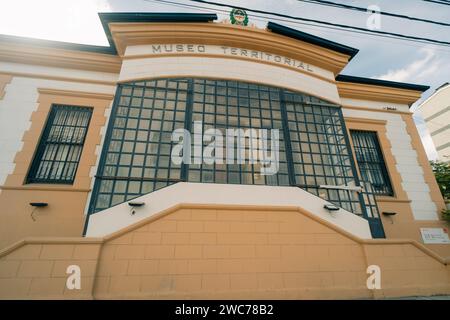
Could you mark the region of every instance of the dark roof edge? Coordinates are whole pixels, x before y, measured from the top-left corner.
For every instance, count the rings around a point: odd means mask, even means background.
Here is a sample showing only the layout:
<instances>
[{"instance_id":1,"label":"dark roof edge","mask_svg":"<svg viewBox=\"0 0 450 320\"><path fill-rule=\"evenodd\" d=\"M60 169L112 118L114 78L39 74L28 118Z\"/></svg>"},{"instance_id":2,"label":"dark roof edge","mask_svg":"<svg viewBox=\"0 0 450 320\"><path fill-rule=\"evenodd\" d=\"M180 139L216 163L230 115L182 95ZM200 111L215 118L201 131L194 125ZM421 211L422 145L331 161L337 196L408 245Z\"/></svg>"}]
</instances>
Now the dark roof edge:
<instances>
[{"instance_id":1,"label":"dark roof edge","mask_svg":"<svg viewBox=\"0 0 450 320\"><path fill-rule=\"evenodd\" d=\"M107 12L105 13L98 13L101 22L108 41L112 50L117 54L117 50L113 41L111 32L108 25L109 23L118 22L138 23L147 22L171 22L175 23L186 22L208 22L217 20L217 14L197 13L154 13L132 12Z\"/></svg>"},{"instance_id":2,"label":"dark roof edge","mask_svg":"<svg viewBox=\"0 0 450 320\"><path fill-rule=\"evenodd\" d=\"M7 41L16 43L32 45L44 47L48 47L62 49L89 52L107 54L116 55L116 52L111 47L107 46L88 45L84 44L66 42L25 37L19 36L8 35L0 34L0 41Z\"/></svg>"},{"instance_id":3,"label":"dark roof edge","mask_svg":"<svg viewBox=\"0 0 450 320\"><path fill-rule=\"evenodd\" d=\"M350 56L349 62L360 50L347 46L313 35L269 21L267 27L272 32L292 38L322 47L341 53L345 54Z\"/></svg>"},{"instance_id":4,"label":"dark roof edge","mask_svg":"<svg viewBox=\"0 0 450 320\"><path fill-rule=\"evenodd\" d=\"M342 82L357 83L364 84L381 86L395 88L404 89L423 92L427 91L430 87L429 86L414 84L398 82L384 80L367 78L340 74L336 77L336 81Z\"/></svg>"}]
</instances>

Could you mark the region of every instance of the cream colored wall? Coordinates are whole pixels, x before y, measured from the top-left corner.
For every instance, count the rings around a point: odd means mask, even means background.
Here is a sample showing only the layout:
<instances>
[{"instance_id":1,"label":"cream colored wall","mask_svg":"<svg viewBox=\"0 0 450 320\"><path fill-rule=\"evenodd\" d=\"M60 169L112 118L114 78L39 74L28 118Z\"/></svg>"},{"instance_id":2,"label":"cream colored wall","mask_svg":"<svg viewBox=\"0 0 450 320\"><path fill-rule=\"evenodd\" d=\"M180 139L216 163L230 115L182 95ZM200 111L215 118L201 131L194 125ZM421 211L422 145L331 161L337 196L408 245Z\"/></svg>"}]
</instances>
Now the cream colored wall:
<instances>
[{"instance_id":1,"label":"cream colored wall","mask_svg":"<svg viewBox=\"0 0 450 320\"><path fill-rule=\"evenodd\" d=\"M191 50L187 50L187 45L181 45L183 49L181 52L177 50L177 44L170 45L164 44L160 45L156 44L150 45L141 45L127 46L123 59L150 58L165 56L178 57L188 56L201 58L208 57L214 57L237 60L257 62L263 64L271 64L288 69L311 74L318 77L322 77L333 82L335 77L332 71L313 65L307 64L302 61L290 59L290 64L286 64L284 61L285 58L289 59L289 58L281 55L259 51L255 51L257 55L263 55L263 59L259 56L256 58L251 56L252 50L247 49L216 45L203 45L204 51L200 52L196 49L198 45L191 45ZM160 54L159 51L154 52L154 47L158 48L162 48ZM164 47L166 47L173 51L166 52ZM301 63L303 64L303 68L297 67ZM245 51L245 55L240 53L242 50ZM278 63L275 61L274 56L277 57ZM233 49L234 54L230 53ZM265 55L270 55L270 58L269 58Z\"/></svg>"},{"instance_id":2,"label":"cream colored wall","mask_svg":"<svg viewBox=\"0 0 450 320\"><path fill-rule=\"evenodd\" d=\"M259 83L282 87L307 93L338 104L340 100L335 84L306 74L284 68L279 66L264 64L256 62L233 59L222 58L188 57L153 57L140 59L124 60L122 66L119 81L123 82L138 79L145 79L171 77L203 77L227 79Z\"/></svg>"},{"instance_id":3,"label":"cream colored wall","mask_svg":"<svg viewBox=\"0 0 450 320\"><path fill-rule=\"evenodd\" d=\"M314 215L323 219L349 233L364 239L370 239L371 235L368 222L364 219L343 209L335 213L331 213L323 208L328 202L297 187L286 187L222 184L192 183L185 183L181 182L132 200L145 203L144 207L136 209L135 215L131 215L130 208L126 202L94 214L90 216L86 235L92 237L102 237L118 231L146 218L150 217L160 212L181 204L226 205L297 207L309 212Z\"/></svg>"},{"instance_id":4,"label":"cream colored wall","mask_svg":"<svg viewBox=\"0 0 450 320\"><path fill-rule=\"evenodd\" d=\"M409 106L405 104L400 103L388 102L365 100L353 99L349 98L341 97L341 104L344 106L349 106L358 107L366 109L373 110L386 111L387 108L394 108L396 111L409 113Z\"/></svg>"}]
</instances>

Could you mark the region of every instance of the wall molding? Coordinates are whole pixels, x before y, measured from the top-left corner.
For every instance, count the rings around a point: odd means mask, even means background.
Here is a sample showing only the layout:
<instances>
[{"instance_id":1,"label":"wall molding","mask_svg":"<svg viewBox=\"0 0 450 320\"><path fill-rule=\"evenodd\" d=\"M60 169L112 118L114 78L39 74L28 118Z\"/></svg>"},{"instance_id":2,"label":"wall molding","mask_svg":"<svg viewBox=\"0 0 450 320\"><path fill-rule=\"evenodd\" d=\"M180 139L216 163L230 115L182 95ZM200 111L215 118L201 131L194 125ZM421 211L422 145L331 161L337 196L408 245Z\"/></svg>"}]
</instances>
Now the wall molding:
<instances>
[{"instance_id":1,"label":"wall molding","mask_svg":"<svg viewBox=\"0 0 450 320\"><path fill-rule=\"evenodd\" d=\"M299 207L267 206L237 205L223 205L201 204L186 204L182 203L171 207L126 227L109 235L104 237L69 238L60 237L26 238L17 242L10 246L0 251L0 258L15 250L27 244L99 244L103 245L108 242L137 229L147 224L160 219L170 214L182 209L202 209L225 210L268 211L279 211L300 213L315 221L352 240L359 244L368 245L389 245L408 244L412 245L435 260L444 265L450 264L450 257L446 258L442 257L415 240L409 239L362 239L334 225Z\"/></svg>"},{"instance_id":2,"label":"wall molding","mask_svg":"<svg viewBox=\"0 0 450 320\"><path fill-rule=\"evenodd\" d=\"M39 79L52 80L81 83L88 83L104 85L114 86L118 83L116 81L112 81L100 80L84 78L75 78L49 75L37 73L12 72L6 72L0 71L0 77L3 75L10 75L13 77L19 77Z\"/></svg>"},{"instance_id":3,"label":"wall molding","mask_svg":"<svg viewBox=\"0 0 450 320\"><path fill-rule=\"evenodd\" d=\"M421 96L421 92L411 90L380 86L356 83L342 82L337 81L337 87L341 98L359 99L375 101L389 102L407 104L409 105L417 101Z\"/></svg>"},{"instance_id":4,"label":"wall molding","mask_svg":"<svg viewBox=\"0 0 450 320\"><path fill-rule=\"evenodd\" d=\"M0 42L0 60L17 63L33 64L85 70L105 72L116 73L120 72L120 69L122 60L118 56L105 54L48 47L19 43L3 38Z\"/></svg>"},{"instance_id":5,"label":"wall molding","mask_svg":"<svg viewBox=\"0 0 450 320\"><path fill-rule=\"evenodd\" d=\"M111 102L114 98L114 94L97 93L91 92L62 90L56 89L42 88L38 88L38 92L42 95L66 96L72 97L83 98L92 99L107 100L111 100Z\"/></svg>"},{"instance_id":6,"label":"wall molding","mask_svg":"<svg viewBox=\"0 0 450 320\"><path fill-rule=\"evenodd\" d=\"M149 44L195 43L200 44L222 45L240 48L257 50L282 55L312 64L331 71L336 75L347 65L350 57L344 54L274 33L267 30L254 28L243 28L231 24L211 23L117 23L109 23L110 30L119 55L123 58L127 46Z\"/></svg>"},{"instance_id":7,"label":"wall molding","mask_svg":"<svg viewBox=\"0 0 450 320\"><path fill-rule=\"evenodd\" d=\"M0 186L0 190L18 190L27 191L25 190L32 191L60 191L65 192L63 191L78 192L82 192L86 193L91 191L91 189L79 188L74 188L59 186L52 187L48 186L37 186L25 185L23 186Z\"/></svg>"},{"instance_id":8,"label":"wall molding","mask_svg":"<svg viewBox=\"0 0 450 320\"><path fill-rule=\"evenodd\" d=\"M348 117L344 117L344 120L347 122L360 123L373 124L382 125L386 125L388 121L384 120L372 119L366 118Z\"/></svg>"}]
</instances>

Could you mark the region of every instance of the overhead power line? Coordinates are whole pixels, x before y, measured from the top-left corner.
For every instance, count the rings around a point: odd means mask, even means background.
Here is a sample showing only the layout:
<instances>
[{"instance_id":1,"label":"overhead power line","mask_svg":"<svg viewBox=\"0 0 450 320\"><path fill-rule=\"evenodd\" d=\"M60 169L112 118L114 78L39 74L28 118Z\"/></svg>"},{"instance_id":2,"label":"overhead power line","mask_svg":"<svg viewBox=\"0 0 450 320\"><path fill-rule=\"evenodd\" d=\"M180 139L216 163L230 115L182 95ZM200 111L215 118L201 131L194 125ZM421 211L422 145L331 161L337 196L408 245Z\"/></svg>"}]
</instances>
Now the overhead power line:
<instances>
[{"instance_id":1,"label":"overhead power line","mask_svg":"<svg viewBox=\"0 0 450 320\"><path fill-rule=\"evenodd\" d=\"M271 17L270 19L274 21L304 26L307 26L307 29L315 30L315 28L330 30L334 30L346 33L352 34L352 37L357 37L362 38L363 36L367 36L387 39L386 42L393 43L395 42L388 40L401 40L409 43L404 45L416 47L420 44L427 44L427 42L415 40L400 38L388 35L376 34L368 33L369 30L361 31L341 28L339 27L330 26L293 20L287 18ZM193 9L204 12L213 13L221 12L229 16L229 10L221 9L198 5L182 3L166 0L141 0L145 2L164 4L170 6L189 9ZM266 15L252 14L252 19L262 22L266 22L268 18ZM445 49L447 46L434 45L437 46L435 50L446 52L450 52L449 50Z\"/></svg>"},{"instance_id":2,"label":"overhead power line","mask_svg":"<svg viewBox=\"0 0 450 320\"><path fill-rule=\"evenodd\" d=\"M326 6L333 7L350 10L367 13L369 9L362 7L352 6L350 5L338 3L330 1L320 0L296 0L302 2L321 5ZM380 11L379 14L382 15L414 21L416 21L444 26L450 26L450 23L441 22L437 21L431 20L415 17L399 14L384 11Z\"/></svg>"},{"instance_id":3,"label":"overhead power line","mask_svg":"<svg viewBox=\"0 0 450 320\"><path fill-rule=\"evenodd\" d=\"M426 42L415 40L399 38L393 36L387 35L367 33L371 30L362 31L345 29L338 27L331 26L327 26L319 24L304 22L296 20L286 19L288 18L271 17L270 19L274 21L282 22L297 25L308 26L312 29L311 27L330 30L335 30L348 33L361 35L360 39L362 35L382 38L395 40L399 40L406 41L412 43L409 45L417 47L414 43L419 44L424 43L425 45ZM195 9L199 11L211 13L215 13L220 12L228 15L230 10L223 9L219 9L205 6L183 3L176 2L167 0L142 0L150 3L158 3L180 8ZM252 14L252 19L263 22L267 22L267 17L264 15ZM436 48L436 50L442 51L449 52L449 51L443 48ZM392 43L392 41L387 41Z\"/></svg>"},{"instance_id":4,"label":"overhead power line","mask_svg":"<svg viewBox=\"0 0 450 320\"><path fill-rule=\"evenodd\" d=\"M188 0L193 2L200 3L217 6L231 8L235 8L251 12L281 17L296 20L316 23L331 26L338 27L366 32L376 34L388 35L400 38L415 40L442 45L449 46L450 42L432 39L401 34L383 31L375 30L369 30L365 28L358 27L340 24L328 22L320 20L304 18L278 13L269 12L261 10L248 8L244 7L225 4L210 1L200 0Z\"/></svg>"},{"instance_id":5,"label":"overhead power line","mask_svg":"<svg viewBox=\"0 0 450 320\"><path fill-rule=\"evenodd\" d=\"M422 1L427 2L439 4L450 6L450 2L449 1L439 0L424 0Z\"/></svg>"}]
</instances>

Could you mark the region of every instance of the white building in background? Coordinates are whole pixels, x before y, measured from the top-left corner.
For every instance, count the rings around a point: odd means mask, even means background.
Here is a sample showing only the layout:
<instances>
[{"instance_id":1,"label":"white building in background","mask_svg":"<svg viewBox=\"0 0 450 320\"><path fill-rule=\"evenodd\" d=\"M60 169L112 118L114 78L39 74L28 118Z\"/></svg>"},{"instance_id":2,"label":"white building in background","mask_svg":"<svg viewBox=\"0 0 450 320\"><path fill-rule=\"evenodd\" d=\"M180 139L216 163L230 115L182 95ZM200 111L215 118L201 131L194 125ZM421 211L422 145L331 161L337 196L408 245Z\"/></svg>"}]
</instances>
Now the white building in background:
<instances>
[{"instance_id":1,"label":"white building in background","mask_svg":"<svg viewBox=\"0 0 450 320\"><path fill-rule=\"evenodd\" d=\"M437 89L434 94L427 99L419 106L418 110L424 118L427 128L430 134L438 154L439 160L441 161L450 162L450 83L447 82Z\"/></svg>"}]
</instances>

